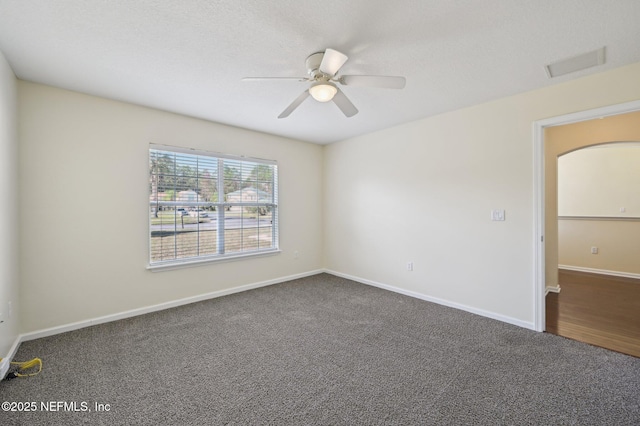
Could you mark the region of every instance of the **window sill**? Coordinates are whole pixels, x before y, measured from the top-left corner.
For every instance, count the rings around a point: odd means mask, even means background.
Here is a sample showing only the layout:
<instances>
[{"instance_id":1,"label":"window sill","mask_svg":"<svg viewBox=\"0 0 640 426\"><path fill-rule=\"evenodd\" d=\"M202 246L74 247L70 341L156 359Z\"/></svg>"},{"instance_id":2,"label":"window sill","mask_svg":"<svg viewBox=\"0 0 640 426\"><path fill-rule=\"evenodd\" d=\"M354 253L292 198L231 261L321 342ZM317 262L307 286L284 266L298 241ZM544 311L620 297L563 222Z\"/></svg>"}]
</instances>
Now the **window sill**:
<instances>
[{"instance_id":1,"label":"window sill","mask_svg":"<svg viewBox=\"0 0 640 426\"><path fill-rule=\"evenodd\" d=\"M146 269L155 272L160 272L170 270L180 269L205 265L215 263L267 256L275 255L281 252L280 248L273 250L229 255L195 259L191 259L182 261L175 261L153 264L148 265Z\"/></svg>"}]
</instances>

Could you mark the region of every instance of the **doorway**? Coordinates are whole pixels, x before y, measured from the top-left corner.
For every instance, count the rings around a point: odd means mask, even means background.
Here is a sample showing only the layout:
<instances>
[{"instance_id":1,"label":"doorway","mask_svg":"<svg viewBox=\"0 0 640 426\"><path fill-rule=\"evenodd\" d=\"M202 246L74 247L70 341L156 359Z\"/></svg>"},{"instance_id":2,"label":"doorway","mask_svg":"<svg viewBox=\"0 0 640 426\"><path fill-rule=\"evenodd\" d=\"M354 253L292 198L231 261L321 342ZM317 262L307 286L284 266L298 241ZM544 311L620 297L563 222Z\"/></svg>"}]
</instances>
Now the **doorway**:
<instances>
[{"instance_id":1,"label":"doorway","mask_svg":"<svg viewBox=\"0 0 640 426\"><path fill-rule=\"evenodd\" d=\"M640 357L640 256L640 142L621 142L594 145L559 154L557 161L558 283L561 293L549 293L546 298L546 331L555 334Z\"/></svg>"},{"instance_id":2,"label":"doorway","mask_svg":"<svg viewBox=\"0 0 640 426\"><path fill-rule=\"evenodd\" d=\"M536 217L536 245L535 258L536 262L535 291L535 328L539 331L546 331L546 304L550 303L549 310L553 312L553 291L562 291L559 281L558 260L557 193L556 183L557 177L557 158L560 153L567 152L586 146L606 142L619 141L640 140L640 100L630 103L612 106L539 121L534 124L535 169Z\"/></svg>"}]
</instances>

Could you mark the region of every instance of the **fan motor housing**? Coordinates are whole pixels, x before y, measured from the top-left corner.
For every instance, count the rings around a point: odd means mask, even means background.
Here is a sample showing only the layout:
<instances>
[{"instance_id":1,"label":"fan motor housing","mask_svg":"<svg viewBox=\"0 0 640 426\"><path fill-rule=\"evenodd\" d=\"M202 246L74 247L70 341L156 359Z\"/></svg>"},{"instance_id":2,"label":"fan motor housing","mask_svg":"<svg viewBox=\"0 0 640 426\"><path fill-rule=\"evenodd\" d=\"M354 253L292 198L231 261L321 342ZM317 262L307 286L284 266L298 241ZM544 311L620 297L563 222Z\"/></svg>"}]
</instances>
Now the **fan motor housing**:
<instances>
[{"instance_id":1,"label":"fan motor housing","mask_svg":"<svg viewBox=\"0 0 640 426\"><path fill-rule=\"evenodd\" d=\"M307 68L309 76L315 77L320 74L319 69L321 63L324 56L324 52L318 52L308 56L305 63Z\"/></svg>"}]
</instances>

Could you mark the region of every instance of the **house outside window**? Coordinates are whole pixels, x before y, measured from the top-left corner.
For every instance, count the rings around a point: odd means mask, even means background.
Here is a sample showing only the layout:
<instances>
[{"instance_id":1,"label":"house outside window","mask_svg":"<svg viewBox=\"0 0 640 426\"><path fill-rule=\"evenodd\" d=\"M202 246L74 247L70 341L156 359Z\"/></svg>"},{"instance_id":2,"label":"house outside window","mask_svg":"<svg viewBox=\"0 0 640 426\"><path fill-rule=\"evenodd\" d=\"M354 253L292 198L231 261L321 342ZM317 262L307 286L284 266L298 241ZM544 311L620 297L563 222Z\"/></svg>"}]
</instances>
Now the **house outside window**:
<instances>
[{"instance_id":1,"label":"house outside window","mask_svg":"<svg viewBox=\"0 0 640 426\"><path fill-rule=\"evenodd\" d=\"M159 145L151 145L149 151L149 209L150 269L217 260L233 257L259 255L278 251L278 193L277 162L270 160L254 159Z\"/></svg>"}]
</instances>

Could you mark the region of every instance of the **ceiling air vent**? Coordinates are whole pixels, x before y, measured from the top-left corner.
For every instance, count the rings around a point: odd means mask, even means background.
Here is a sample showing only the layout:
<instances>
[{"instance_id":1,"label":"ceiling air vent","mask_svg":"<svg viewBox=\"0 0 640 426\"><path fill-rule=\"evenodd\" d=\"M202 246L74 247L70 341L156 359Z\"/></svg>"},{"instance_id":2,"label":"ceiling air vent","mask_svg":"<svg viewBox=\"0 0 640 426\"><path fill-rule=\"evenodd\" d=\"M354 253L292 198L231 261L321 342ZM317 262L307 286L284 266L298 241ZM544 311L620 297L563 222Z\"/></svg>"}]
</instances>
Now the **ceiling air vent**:
<instances>
[{"instance_id":1,"label":"ceiling air vent","mask_svg":"<svg viewBox=\"0 0 640 426\"><path fill-rule=\"evenodd\" d=\"M586 53L550 64L545 66L545 69L549 78L552 78L571 73L582 70L599 65L605 64L605 47L602 48Z\"/></svg>"}]
</instances>

